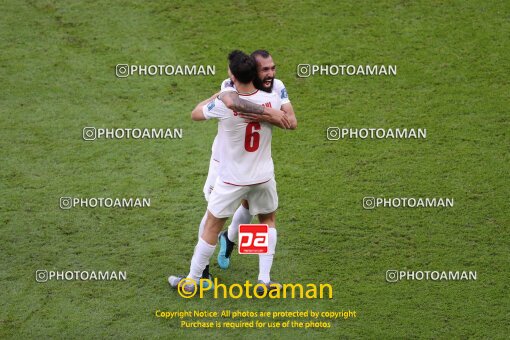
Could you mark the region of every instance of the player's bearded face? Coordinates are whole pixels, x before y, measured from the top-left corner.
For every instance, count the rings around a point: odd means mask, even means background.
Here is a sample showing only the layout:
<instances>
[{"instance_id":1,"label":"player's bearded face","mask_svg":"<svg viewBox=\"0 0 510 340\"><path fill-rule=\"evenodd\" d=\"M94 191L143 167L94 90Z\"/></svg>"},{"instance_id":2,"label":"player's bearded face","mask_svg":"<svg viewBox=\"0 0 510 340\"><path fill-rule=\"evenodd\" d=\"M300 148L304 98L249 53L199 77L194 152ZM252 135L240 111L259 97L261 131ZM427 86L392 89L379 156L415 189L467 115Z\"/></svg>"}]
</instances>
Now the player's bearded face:
<instances>
[{"instance_id":1,"label":"player's bearded face","mask_svg":"<svg viewBox=\"0 0 510 340\"><path fill-rule=\"evenodd\" d=\"M261 79L258 75L254 81L254 84L257 89L267 92L272 92L274 77L266 77Z\"/></svg>"},{"instance_id":2,"label":"player's bearded face","mask_svg":"<svg viewBox=\"0 0 510 340\"><path fill-rule=\"evenodd\" d=\"M255 86L259 89L268 92L272 92L273 85L275 76L275 71L276 67L271 57L265 58L257 57L257 70L258 70L256 79L254 81Z\"/></svg>"}]
</instances>

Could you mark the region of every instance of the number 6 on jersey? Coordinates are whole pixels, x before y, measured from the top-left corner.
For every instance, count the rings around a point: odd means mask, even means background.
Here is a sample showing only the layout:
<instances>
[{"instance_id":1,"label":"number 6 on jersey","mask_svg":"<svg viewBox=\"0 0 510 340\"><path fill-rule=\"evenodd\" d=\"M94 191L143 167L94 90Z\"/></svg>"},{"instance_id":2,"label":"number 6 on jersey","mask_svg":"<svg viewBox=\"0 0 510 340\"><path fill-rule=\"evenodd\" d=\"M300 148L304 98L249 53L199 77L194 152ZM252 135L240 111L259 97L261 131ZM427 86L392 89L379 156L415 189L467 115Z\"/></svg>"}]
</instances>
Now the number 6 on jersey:
<instances>
[{"instance_id":1,"label":"number 6 on jersey","mask_svg":"<svg viewBox=\"0 0 510 340\"><path fill-rule=\"evenodd\" d=\"M259 122L251 122L246 125L245 143L245 150L249 152L253 152L257 150L259 147L260 139L260 135L258 131L262 128Z\"/></svg>"}]
</instances>

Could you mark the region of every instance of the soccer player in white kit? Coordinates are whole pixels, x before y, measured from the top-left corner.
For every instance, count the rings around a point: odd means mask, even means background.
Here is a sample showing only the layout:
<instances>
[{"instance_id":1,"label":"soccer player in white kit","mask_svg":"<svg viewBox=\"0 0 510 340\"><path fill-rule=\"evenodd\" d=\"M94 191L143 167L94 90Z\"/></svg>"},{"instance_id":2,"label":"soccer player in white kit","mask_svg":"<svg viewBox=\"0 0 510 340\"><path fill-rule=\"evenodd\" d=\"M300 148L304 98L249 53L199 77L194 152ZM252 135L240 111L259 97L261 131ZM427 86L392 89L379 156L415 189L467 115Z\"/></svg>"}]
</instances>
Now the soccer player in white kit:
<instances>
[{"instance_id":1,"label":"soccer player in white kit","mask_svg":"<svg viewBox=\"0 0 510 340\"><path fill-rule=\"evenodd\" d=\"M267 92L274 92L280 97L282 105L281 109L286 113L282 117L280 111L258 105L243 99L243 96L238 96L234 83L231 79L227 79L222 82L220 95L217 97L229 108L240 113L242 117L253 121L266 122L279 127L294 130L297 126L297 120L285 86L281 80L275 78L276 72L276 66L270 54L265 50L256 50L251 55L257 61L257 76L254 80L254 84L257 89ZM220 249L217 260L220 268L227 269L230 264L230 257L234 248L238 236L239 224L249 224L253 218L249 211L248 201L244 200L234 214L231 223L226 231L221 232L219 237ZM213 142L208 174L203 190L206 201L208 201L218 175L219 159L216 136ZM207 214L207 210L200 223L198 237L202 234ZM212 278L209 272L209 264L202 274L202 278ZM216 94L213 96L202 103L208 103L216 98Z\"/></svg>"},{"instance_id":2,"label":"soccer player in white kit","mask_svg":"<svg viewBox=\"0 0 510 340\"><path fill-rule=\"evenodd\" d=\"M249 112L241 115L242 117L251 119L254 121L264 121L286 129L293 129L297 128L297 120L286 89L282 81L275 78L276 72L276 66L270 54L265 50L256 50L250 55L257 61L257 76L254 80L254 84L257 89L267 92L274 92L280 97L282 105L281 110L285 112L285 116L283 120L278 115L273 112L265 112L257 111L255 107L238 96L233 83L230 79L225 80L222 84L219 98L230 108L240 113ZM219 240L220 246L220 250L217 258L219 266L223 269L227 269L230 264L230 257L236 241L238 237L239 225L250 223L253 217L249 212L249 201L243 200L242 205L237 209L227 230L220 233ZM216 169L210 167L210 169L204 190L212 190L214 186L213 177ZM217 162L211 161L212 167L217 167Z\"/></svg>"},{"instance_id":3,"label":"soccer player in white kit","mask_svg":"<svg viewBox=\"0 0 510 340\"><path fill-rule=\"evenodd\" d=\"M227 218L233 215L242 199L247 199L249 203L250 215L258 215L260 223L269 225L268 242L268 253L259 257L259 283L264 283L268 289L277 289L282 287L270 281L270 274L276 242L275 215L278 203L271 150L272 126L265 122L248 122L237 113L227 108L220 100L217 99L206 105L199 105L192 113L193 120L219 119L218 138L216 147L219 148L219 166L218 177L209 198L208 213L203 232L196 246L187 278L198 282L215 249L218 236ZM256 74L255 60L239 51L234 51L229 56L229 72L240 95L259 105L275 108L281 108L281 99L277 94L256 90L252 81ZM168 282L175 288L183 278L171 276ZM185 289L190 289L188 285Z\"/></svg>"}]
</instances>

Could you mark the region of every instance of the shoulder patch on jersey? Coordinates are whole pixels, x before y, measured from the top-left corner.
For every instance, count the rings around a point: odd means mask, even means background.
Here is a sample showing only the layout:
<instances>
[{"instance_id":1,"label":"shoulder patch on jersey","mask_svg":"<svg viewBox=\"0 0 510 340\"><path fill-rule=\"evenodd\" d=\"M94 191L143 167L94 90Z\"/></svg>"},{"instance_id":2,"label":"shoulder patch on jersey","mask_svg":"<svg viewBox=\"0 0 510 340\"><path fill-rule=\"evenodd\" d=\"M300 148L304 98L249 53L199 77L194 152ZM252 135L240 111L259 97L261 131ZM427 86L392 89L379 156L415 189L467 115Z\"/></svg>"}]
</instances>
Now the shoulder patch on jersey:
<instances>
[{"instance_id":1,"label":"shoulder patch on jersey","mask_svg":"<svg viewBox=\"0 0 510 340\"><path fill-rule=\"evenodd\" d=\"M215 102L214 100L212 101L208 104L207 103L207 107L208 111L211 111L215 106Z\"/></svg>"},{"instance_id":2,"label":"shoulder patch on jersey","mask_svg":"<svg viewBox=\"0 0 510 340\"><path fill-rule=\"evenodd\" d=\"M288 94L286 90L286 88L284 88L281 90L280 97L281 99L285 99L288 98Z\"/></svg>"}]
</instances>

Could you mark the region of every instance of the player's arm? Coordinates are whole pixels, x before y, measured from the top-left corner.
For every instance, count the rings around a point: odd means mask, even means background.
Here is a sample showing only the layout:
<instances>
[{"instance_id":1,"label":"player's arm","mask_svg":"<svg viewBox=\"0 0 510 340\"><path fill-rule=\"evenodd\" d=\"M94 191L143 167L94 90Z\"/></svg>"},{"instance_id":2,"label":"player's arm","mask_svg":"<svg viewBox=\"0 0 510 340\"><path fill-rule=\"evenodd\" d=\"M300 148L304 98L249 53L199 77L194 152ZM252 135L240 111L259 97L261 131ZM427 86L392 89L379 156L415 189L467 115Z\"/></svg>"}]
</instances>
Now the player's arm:
<instances>
[{"instance_id":1,"label":"player's arm","mask_svg":"<svg viewBox=\"0 0 510 340\"><path fill-rule=\"evenodd\" d=\"M274 125L283 129L292 129L292 125L284 111L277 109L268 107L264 107L264 112L260 115L248 113L245 114L240 112L240 116L250 121L266 122L270 124Z\"/></svg>"},{"instance_id":2,"label":"player's arm","mask_svg":"<svg viewBox=\"0 0 510 340\"><path fill-rule=\"evenodd\" d=\"M230 109L239 113L241 117L249 119L247 117L243 117L243 113L250 115L251 121L264 121L284 129L291 129L291 124L283 111L262 106L240 98L237 92L231 91L226 92L221 92L218 98L220 100Z\"/></svg>"},{"instance_id":3,"label":"player's arm","mask_svg":"<svg viewBox=\"0 0 510 340\"><path fill-rule=\"evenodd\" d=\"M238 94L234 91L227 91L225 92L221 92L218 98L220 100L230 109L237 112L249 113L262 114L264 111L264 107L240 98Z\"/></svg>"},{"instance_id":4,"label":"player's arm","mask_svg":"<svg viewBox=\"0 0 510 340\"><path fill-rule=\"evenodd\" d=\"M289 101L288 103L286 103L281 106L281 110L285 112L287 118L288 118L290 125L290 129L294 130L295 129L297 128L297 119L292 105Z\"/></svg>"},{"instance_id":5,"label":"player's arm","mask_svg":"<svg viewBox=\"0 0 510 340\"><path fill-rule=\"evenodd\" d=\"M295 129L297 126L297 122L293 111L291 106L291 114L294 118L294 121L290 120L287 114L284 109L284 105L282 105L281 110L276 109L272 108L264 107L264 111L262 114L244 113L238 114L247 121L252 122L266 122L279 127L283 129Z\"/></svg>"},{"instance_id":6,"label":"player's arm","mask_svg":"<svg viewBox=\"0 0 510 340\"><path fill-rule=\"evenodd\" d=\"M203 107L208 103L216 99L217 98L219 93L215 93L214 95L207 99L199 103L192 112L191 115L192 120L197 121L206 120L206 118L203 113Z\"/></svg>"},{"instance_id":7,"label":"player's arm","mask_svg":"<svg viewBox=\"0 0 510 340\"><path fill-rule=\"evenodd\" d=\"M297 121L292 104L289 102L281 105L281 111L268 108L264 112L263 114L259 115L248 113L240 113L240 116L245 119L251 121L264 121L282 128L294 130L297 128ZM280 124L280 115L283 110L286 120L285 125Z\"/></svg>"}]
</instances>

